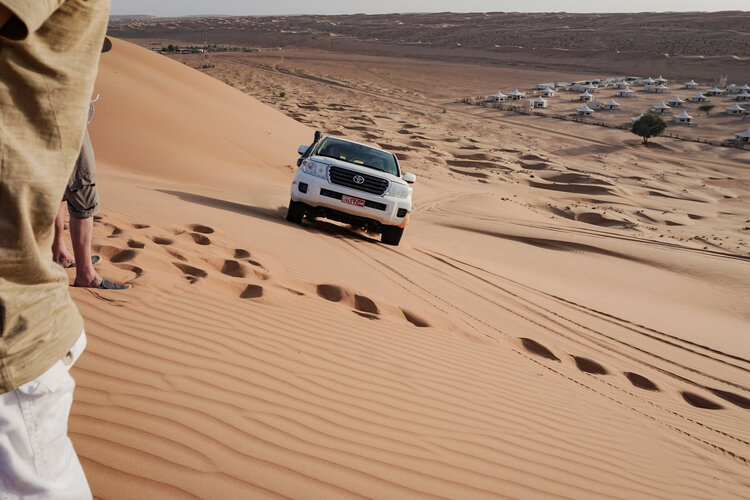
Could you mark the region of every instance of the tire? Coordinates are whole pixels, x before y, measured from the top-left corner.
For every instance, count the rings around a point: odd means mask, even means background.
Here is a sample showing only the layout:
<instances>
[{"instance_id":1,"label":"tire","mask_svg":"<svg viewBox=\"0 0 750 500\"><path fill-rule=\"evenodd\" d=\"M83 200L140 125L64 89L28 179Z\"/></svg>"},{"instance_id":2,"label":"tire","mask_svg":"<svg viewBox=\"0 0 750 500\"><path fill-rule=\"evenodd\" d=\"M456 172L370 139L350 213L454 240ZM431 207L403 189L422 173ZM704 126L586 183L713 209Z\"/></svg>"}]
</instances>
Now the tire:
<instances>
[{"instance_id":1,"label":"tire","mask_svg":"<svg viewBox=\"0 0 750 500\"><path fill-rule=\"evenodd\" d=\"M394 226L383 226L382 231L381 238L381 242L389 245L398 246L402 237L404 229L400 227Z\"/></svg>"},{"instance_id":2,"label":"tire","mask_svg":"<svg viewBox=\"0 0 750 500\"><path fill-rule=\"evenodd\" d=\"M286 217L286 220L300 225L305 214L305 204L300 202L296 202L292 200L290 201Z\"/></svg>"}]
</instances>

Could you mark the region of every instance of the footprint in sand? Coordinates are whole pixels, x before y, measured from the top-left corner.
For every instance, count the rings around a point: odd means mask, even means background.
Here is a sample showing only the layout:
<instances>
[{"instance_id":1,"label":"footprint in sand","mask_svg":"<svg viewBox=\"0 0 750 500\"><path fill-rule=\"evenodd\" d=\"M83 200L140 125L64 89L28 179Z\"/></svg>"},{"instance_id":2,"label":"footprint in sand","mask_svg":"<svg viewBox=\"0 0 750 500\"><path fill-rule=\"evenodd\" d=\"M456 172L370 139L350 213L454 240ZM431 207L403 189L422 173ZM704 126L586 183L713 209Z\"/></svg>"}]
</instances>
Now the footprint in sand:
<instances>
[{"instance_id":1,"label":"footprint in sand","mask_svg":"<svg viewBox=\"0 0 750 500\"><path fill-rule=\"evenodd\" d=\"M150 226L145 224L132 224L132 227L136 229L146 229L150 228Z\"/></svg>"},{"instance_id":2,"label":"footprint in sand","mask_svg":"<svg viewBox=\"0 0 750 500\"><path fill-rule=\"evenodd\" d=\"M234 252L234 258L237 259L249 259L251 255L249 251L242 249L235 249Z\"/></svg>"},{"instance_id":3,"label":"footprint in sand","mask_svg":"<svg viewBox=\"0 0 750 500\"><path fill-rule=\"evenodd\" d=\"M190 235L193 239L196 244L204 246L207 246L211 244L211 240L207 237L202 234L194 233L190 233Z\"/></svg>"},{"instance_id":4,"label":"footprint in sand","mask_svg":"<svg viewBox=\"0 0 750 500\"><path fill-rule=\"evenodd\" d=\"M163 245L166 246L171 245L173 244L173 240L168 238L156 236L152 238L153 242L159 245Z\"/></svg>"},{"instance_id":5,"label":"footprint in sand","mask_svg":"<svg viewBox=\"0 0 750 500\"><path fill-rule=\"evenodd\" d=\"M166 250L168 254L175 258L182 261L186 261L187 259L183 255L176 251L171 249L167 249L169 250Z\"/></svg>"},{"instance_id":6,"label":"footprint in sand","mask_svg":"<svg viewBox=\"0 0 750 500\"><path fill-rule=\"evenodd\" d=\"M266 269L262 264L254 260L250 259L248 259L247 262L252 265L256 267L258 267L264 270Z\"/></svg>"},{"instance_id":7,"label":"footprint in sand","mask_svg":"<svg viewBox=\"0 0 750 500\"><path fill-rule=\"evenodd\" d=\"M201 225L197 224L195 224L189 227L194 231L194 232L204 234L210 234L214 233L214 229L208 226Z\"/></svg>"},{"instance_id":8,"label":"footprint in sand","mask_svg":"<svg viewBox=\"0 0 750 500\"><path fill-rule=\"evenodd\" d=\"M368 319L375 320L380 319L379 316L380 312L378 306L370 298L363 296L355 294L354 298L355 300L355 314Z\"/></svg>"},{"instance_id":9,"label":"footprint in sand","mask_svg":"<svg viewBox=\"0 0 750 500\"><path fill-rule=\"evenodd\" d=\"M429 323L418 315L405 309L401 309L402 314L404 315L405 319L411 323L415 326L421 328L428 327L432 326Z\"/></svg>"},{"instance_id":10,"label":"footprint in sand","mask_svg":"<svg viewBox=\"0 0 750 500\"><path fill-rule=\"evenodd\" d=\"M711 388L706 388L710 391L717 396L741 408L746 409L750 409L750 399L744 397L737 394L717 389Z\"/></svg>"},{"instance_id":11,"label":"footprint in sand","mask_svg":"<svg viewBox=\"0 0 750 500\"><path fill-rule=\"evenodd\" d=\"M209 275L203 270L183 263L177 262L173 262L173 265L179 269L185 274L185 278L192 284L197 282L199 279L207 277Z\"/></svg>"},{"instance_id":12,"label":"footprint in sand","mask_svg":"<svg viewBox=\"0 0 750 500\"><path fill-rule=\"evenodd\" d=\"M110 229L111 229L111 233L106 237L111 238L117 236L121 234L122 234L122 229L109 223L105 222L104 221L104 226Z\"/></svg>"},{"instance_id":13,"label":"footprint in sand","mask_svg":"<svg viewBox=\"0 0 750 500\"><path fill-rule=\"evenodd\" d=\"M318 296L327 300L334 302L341 302L344 297L344 291L341 287L334 285L325 284L317 285L317 292Z\"/></svg>"},{"instance_id":14,"label":"footprint in sand","mask_svg":"<svg viewBox=\"0 0 750 500\"><path fill-rule=\"evenodd\" d=\"M140 267L128 264L115 264L115 266L121 269L131 272L135 274L136 278L140 278L144 273L144 270Z\"/></svg>"},{"instance_id":15,"label":"footprint in sand","mask_svg":"<svg viewBox=\"0 0 750 500\"><path fill-rule=\"evenodd\" d=\"M113 263L120 263L132 260L139 253L135 250L131 249L122 249L112 246L103 246L94 249L99 253Z\"/></svg>"},{"instance_id":16,"label":"footprint in sand","mask_svg":"<svg viewBox=\"0 0 750 500\"><path fill-rule=\"evenodd\" d=\"M259 298L263 296L263 287L258 285L247 285L246 287L240 295L240 298L245 299L252 299Z\"/></svg>"},{"instance_id":17,"label":"footprint in sand","mask_svg":"<svg viewBox=\"0 0 750 500\"><path fill-rule=\"evenodd\" d=\"M601 375L607 375L608 371L600 364L594 361L587 358L577 356L573 356L576 366L580 371L587 373Z\"/></svg>"},{"instance_id":18,"label":"footprint in sand","mask_svg":"<svg viewBox=\"0 0 750 500\"><path fill-rule=\"evenodd\" d=\"M527 351L533 354L552 360L560 362L560 359L556 356L547 348L541 344L534 340L527 338L521 338L522 345Z\"/></svg>"},{"instance_id":19,"label":"footprint in sand","mask_svg":"<svg viewBox=\"0 0 750 500\"><path fill-rule=\"evenodd\" d=\"M646 390L651 391L658 391L660 390L656 384L647 378L641 375L631 372L625 372L624 375L626 376L633 386Z\"/></svg>"},{"instance_id":20,"label":"footprint in sand","mask_svg":"<svg viewBox=\"0 0 750 500\"><path fill-rule=\"evenodd\" d=\"M699 395L691 392L686 391L682 391L681 394L684 399L688 403L692 406L703 409L715 410L722 409L724 407Z\"/></svg>"},{"instance_id":21,"label":"footprint in sand","mask_svg":"<svg viewBox=\"0 0 750 500\"><path fill-rule=\"evenodd\" d=\"M142 249L145 247L145 243L141 242L131 239L129 239L127 243L128 247L135 249Z\"/></svg>"},{"instance_id":22,"label":"footprint in sand","mask_svg":"<svg viewBox=\"0 0 750 500\"><path fill-rule=\"evenodd\" d=\"M225 260L221 270L221 273L228 276L239 278L245 278L245 272L242 266L238 261L232 260Z\"/></svg>"}]
</instances>

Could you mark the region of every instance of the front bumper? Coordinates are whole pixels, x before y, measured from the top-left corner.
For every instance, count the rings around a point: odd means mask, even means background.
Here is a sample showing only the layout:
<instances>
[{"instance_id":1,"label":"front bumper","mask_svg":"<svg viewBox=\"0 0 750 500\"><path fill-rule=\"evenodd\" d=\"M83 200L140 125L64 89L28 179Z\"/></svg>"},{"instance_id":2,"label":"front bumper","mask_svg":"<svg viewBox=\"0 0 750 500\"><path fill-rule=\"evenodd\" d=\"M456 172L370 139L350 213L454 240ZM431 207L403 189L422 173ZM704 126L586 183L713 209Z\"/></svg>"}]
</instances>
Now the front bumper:
<instances>
[{"instance_id":1,"label":"front bumper","mask_svg":"<svg viewBox=\"0 0 750 500\"><path fill-rule=\"evenodd\" d=\"M291 189L291 200L301 202L313 207L327 208L363 219L374 221L386 225L405 227L411 210L411 199L397 198L385 195L381 196L371 194L328 182L328 180L307 174L300 169L295 176ZM341 200L346 196L365 201L363 206L352 205Z\"/></svg>"}]
</instances>

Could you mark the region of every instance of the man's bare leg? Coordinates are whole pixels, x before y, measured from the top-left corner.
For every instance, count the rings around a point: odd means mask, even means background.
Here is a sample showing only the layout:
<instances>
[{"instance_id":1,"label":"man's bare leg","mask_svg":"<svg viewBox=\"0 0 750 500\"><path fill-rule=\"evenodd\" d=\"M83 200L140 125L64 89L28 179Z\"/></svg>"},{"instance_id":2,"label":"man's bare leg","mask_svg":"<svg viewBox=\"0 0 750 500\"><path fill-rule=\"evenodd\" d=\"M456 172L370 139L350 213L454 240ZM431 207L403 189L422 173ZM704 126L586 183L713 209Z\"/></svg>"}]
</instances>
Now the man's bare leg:
<instances>
[{"instance_id":1,"label":"man's bare leg","mask_svg":"<svg viewBox=\"0 0 750 500\"><path fill-rule=\"evenodd\" d=\"M115 283L111 281L104 279L95 271L91 256L91 246L93 235L93 217L83 218L78 218L71 216L69 224L73 249L76 261L76 277L74 281L74 286L80 287L99 288L104 288L112 290L120 290L129 288L133 285Z\"/></svg>"},{"instance_id":2,"label":"man's bare leg","mask_svg":"<svg viewBox=\"0 0 750 500\"><path fill-rule=\"evenodd\" d=\"M56 263L65 268L69 267L75 263L74 257L66 247L64 236L64 222L66 202L62 202L59 208L55 221L55 233L52 247L53 259Z\"/></svg>"},{"instance_id":3,"label":"man's bare leg","mask_svg":"<svg viewBox=\"0 0 750 500\"><path fill-rule=\"evenodd\" d=\"M78 218L71 216L69 224L73 249L75 255L76 269L76 277L74 281L74 286L87 287L98 287L102 280L95 270L91 260L91 246L93 235L93 217L82 218Z\"/></svg>"}]
</instances>

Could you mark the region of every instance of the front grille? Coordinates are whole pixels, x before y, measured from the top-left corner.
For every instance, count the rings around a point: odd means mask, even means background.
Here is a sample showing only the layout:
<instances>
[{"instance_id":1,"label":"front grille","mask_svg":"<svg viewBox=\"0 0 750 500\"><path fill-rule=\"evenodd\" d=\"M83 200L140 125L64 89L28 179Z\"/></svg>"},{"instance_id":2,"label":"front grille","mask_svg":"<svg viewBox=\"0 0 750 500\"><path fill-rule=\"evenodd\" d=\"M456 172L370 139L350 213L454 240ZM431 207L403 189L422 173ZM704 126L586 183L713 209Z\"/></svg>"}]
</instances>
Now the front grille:
<instances>
[{"instance_id":1,"label":"front grille","mask_svg":"<svg viewBox=\"0 0 750 500\"><path fill-rule=\"evenodd\" d=\"M330 198L340 200L342 199L343 194L323 188L320 191L321 196L329 197ZM385 204L368 200L365 200L365 207L372 208L377 210L386 211L387 205Z\"/></svg>"},{"instance_id":2,"label":"front grille","mask_svg":"<svg viewBox=\"0 0 750 500\"><path fill-rule=\"evenodd\" d=\"M345 186L349 188L359 190L378 195L383 195L387 190L389 186L389 181L379 177L351 170L335 166L330 166L329 171L330 181L334 184ZM358 184L353 179L360 175L364 180L363 184Z\"/></svg>"},{"instance_id":3,"label":"front grille","mask_svg":"<svg viewBox=\"0 0 750 500\"><path fill-rule=\"evenodd\" d=\"M397 212L397 217L400 218L404 218L408 212L407 209L403 208L399 208Z\"/></svg>"}]
</instances>

